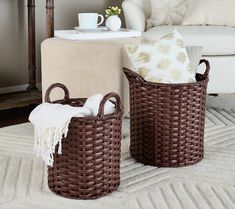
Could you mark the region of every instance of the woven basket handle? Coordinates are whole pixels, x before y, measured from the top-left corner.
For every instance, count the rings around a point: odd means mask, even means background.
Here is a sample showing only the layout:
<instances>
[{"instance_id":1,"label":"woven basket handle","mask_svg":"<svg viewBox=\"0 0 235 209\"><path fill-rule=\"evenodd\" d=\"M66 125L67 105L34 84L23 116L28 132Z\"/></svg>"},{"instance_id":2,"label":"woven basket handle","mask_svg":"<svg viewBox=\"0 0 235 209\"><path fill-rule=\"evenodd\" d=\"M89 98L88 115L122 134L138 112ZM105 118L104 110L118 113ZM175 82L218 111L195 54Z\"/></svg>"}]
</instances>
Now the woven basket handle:
<instances>
[{"instance_id":1,"label":"woven basket handle","mask_svg":"<svg viewBox=\"0 0 235 209\"><path fill-rule=\"evenodd\" d=\"M117 111L122 111L123 109L121 102L121 100L118 94L111 92L113 93L110 93L103 97L103 98L100 104L98 113L97 115L99 118L104 116L104 108L107 101L111 98L115 98L115 99L117 103L116 104Z\"/></svg>"},{"instance_id":2,"label":"woven basket handle","mask_svg":"<svg viewBox=\"0 0 235 209\"><path fill-rule=\"evenodd\" d=\"M52 84L47 90L45 94L45 102L52 103L50 97L51 91L55 88L61 88L64 92L65 93L64 98L65 101L69 101L69 92L66 86L60 83L54 83L56 84Z\"/></svg>"},{"instance_id":3,"label":"woven basket handle","mask_svg":"<svg viewBox=\"0 0 235 209\"><path fill-rule=\"evenodd\" d=\"M205 63L206 67L205 73L203 74L203 78L205 79L209 78L208 77L210 69L210 65L209 61L205 59L201 59L199 65L203 63Z\"/></svg>"},{"instance_id":4,"label":"woven basket handle","mask_svg":"<svg viewBox=\"0 0 235 209\"><path fill-rule=\"evenodd\" d=\"M146 82L140 75L131 70L127 68L123 68L123 70L126 76L129 81L133 79L138 80L142 82Z\"/></svg>"}]
</instances>

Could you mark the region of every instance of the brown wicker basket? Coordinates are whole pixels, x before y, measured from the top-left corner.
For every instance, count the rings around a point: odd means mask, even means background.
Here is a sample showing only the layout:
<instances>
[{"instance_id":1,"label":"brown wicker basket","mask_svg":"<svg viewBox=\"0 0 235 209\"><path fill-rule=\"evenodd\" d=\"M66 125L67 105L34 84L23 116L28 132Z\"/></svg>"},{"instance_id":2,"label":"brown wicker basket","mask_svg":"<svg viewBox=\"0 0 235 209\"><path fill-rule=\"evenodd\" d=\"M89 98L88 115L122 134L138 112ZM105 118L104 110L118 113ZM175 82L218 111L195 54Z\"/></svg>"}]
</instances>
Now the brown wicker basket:
<instances>
[{"instance_id":1,"label":"brown wicker basket","mask_svg":"<svg viewBox=\"0 0 235 209\"><path fill-rule=\"evenodd\" d=\"M129 81L130 89L130 114L131 122L130 126L131 136L130 153L136 160L145 164L161 167L179 167L193 164L200 161L203 157L204 151L204 135L205 113L206 92L207 92L208 77L210 66L208 60L201 60L200 63L206 63L206 70L204 74L197 74L196 77L197 82L184 84L160 84L145 81L141 76L128 69L124 68L124 73Z\"/></svg>"},{"instance_id":2,"label":"brown wicker basket","mask_svg":"<svg viewBox=\"0 0 235 209\"><path fill-rule=\"evenodd\" d=\"M54 154L54 162L53 167L48 167L48 183L50 190L58 195L68 198L78 199L92 199L100 197L112 192L118 188L120 181L120 155L121 129L123 110L119 96L115 93L108 93L103 99L100 105L98 115L95 117L75 117L71 120L67 137L62 139L62 155ZM62 88L65 92L65 96L63 100L59 100L52 102L55 103L68 104L74 106L82 106L87 99L70 99L68 89L62 84L57 83L49 87L45 95L45 101L51 103L50 96L51 91L56 87ZM104 105L112 96L116 100L115 104L117 109L115 113L104 115Z\"/></svg>"}]
</instances>

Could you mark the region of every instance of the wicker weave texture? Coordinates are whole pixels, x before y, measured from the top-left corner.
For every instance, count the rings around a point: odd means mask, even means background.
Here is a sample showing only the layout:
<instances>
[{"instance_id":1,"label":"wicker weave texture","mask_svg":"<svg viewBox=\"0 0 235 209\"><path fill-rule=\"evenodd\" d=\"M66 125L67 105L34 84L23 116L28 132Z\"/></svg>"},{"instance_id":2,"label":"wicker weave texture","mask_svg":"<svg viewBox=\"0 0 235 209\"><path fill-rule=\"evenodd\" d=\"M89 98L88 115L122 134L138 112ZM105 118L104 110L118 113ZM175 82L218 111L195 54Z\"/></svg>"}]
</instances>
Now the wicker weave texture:
<instances>
[{"instance_id":1,"label":"wicker weave texture","mask_svg":"<svg viewBox=\"0 0 235 209\"><path fill-rule=\"evenodd\" d=\"M69 126L69 131L67 137L62 139L62 155L55 154L53 167L48 167L48 183L50 190L59 195L67 198L92 199L103 196L116 190L120 183L120 155L121 129L123 110L119 96L114 93L106 95L100 105L99 112L97 117L85 117L81 118L73 117ZM65 92L65 96L63 100L56 101L52 103L58 103L69 104L73 106L82 106L86 99L70 99L68 90L63 84L54 84L47 91L45 101L50 102L50 93L53 88L58 87L62 88ZM117 110L115 113L105 115L103 114L105 102L113 97L117 100L115 102Z\"/></svg>"},{"instance_id":2,"label":"wicker weave texture","mask_svg":"<svg viewBox=\"0 0 235 209\"><path fill-rule=\"evenodd\" d=\"M158 84L150 82L146 82L142 77L128 69L124 68L124 73L129 81L130 91L130 111L131 123L130 127L131 135L130 153L136 160L145 164L161 167L178 167L190 165L200 161L203 157L204 151L204 135L206 94L208 81L208 76L210 68L208 60L201 60L201 63L206 63L206 70L204 75L198 74L196 75L197 83L179 84Z\"/></svg>"}]
</instances>

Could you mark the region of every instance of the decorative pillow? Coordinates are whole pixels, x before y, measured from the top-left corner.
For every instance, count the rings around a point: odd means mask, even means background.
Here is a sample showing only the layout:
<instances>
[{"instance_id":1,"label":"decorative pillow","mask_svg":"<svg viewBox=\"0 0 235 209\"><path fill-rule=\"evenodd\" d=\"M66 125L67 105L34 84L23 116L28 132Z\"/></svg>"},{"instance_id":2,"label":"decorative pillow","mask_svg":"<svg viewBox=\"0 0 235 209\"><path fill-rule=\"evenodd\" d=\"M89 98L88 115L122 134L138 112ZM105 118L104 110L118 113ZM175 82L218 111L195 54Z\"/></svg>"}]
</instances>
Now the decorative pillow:
<instances>
[{"instance_id":1,"label":"decorative pillow","mask_svg":"<svg viewBox=\"0 0 235 209\"><path fill-rule=\"evenodd\" d=\"M191 69L190 62L181 36L177 30L172 33L165 35L156 41L149 41L143 40L141 44L132 46L126 46L127 54L134 68L135 72L142 76L146 81L161 83L182 83L195 82L195 71Z\"/></svg>"},{"instance_id":2,"label":"decorative pillow","mask_svg":"<svg viewBox=\"0 0 235 209\"><path fill-rule=\"evenodd\" d=\"M194 74L196 75L198 69L199 63L202 57L202 53L203 47L199 46L186 46L186 49L188 57L190 61L190 65L192 72L196 73ZM128 58L126 50L124 50L124 66L130 69L132 69L134 68L132 64L129 59L126 58Z\"/></svg>"},{"instance_id":3,"label":"decorative pillow","mask_svg":"<svg viewBox=\"0 0 235 209\"><path fill-rule=\"evenodd\" d=\"M147 20L147 28L153 27L161 25L180 25L183 19L186 12L187 6L187 0L151 0L151 7L152 13L150 19Z\"/></svg>"},{"instance_id":4,"label":"decorative pillow","mask_svg":"<svg viewBox=\"0 0 235 209\"><path fill-rule=\"evenodd\" d=\"M188 9L184 19L182 23L182 25L218 25L235 26L235 0L187 0L189 1L188 5Z\"/></svg>"},{"instance_id":5,"label":"decorative pillow","mask_svg":"<svg viewBox=\"0 0 235 209\"><path fill-rule=\"evenodd\" d=\"M202 55L202 51L203 47L199 46L186 46L187 55L188 55L190 62L190 64L192 72L194 72L194 75L196 75L199 63L201 59Z\"/></svg>"}]
</instances>

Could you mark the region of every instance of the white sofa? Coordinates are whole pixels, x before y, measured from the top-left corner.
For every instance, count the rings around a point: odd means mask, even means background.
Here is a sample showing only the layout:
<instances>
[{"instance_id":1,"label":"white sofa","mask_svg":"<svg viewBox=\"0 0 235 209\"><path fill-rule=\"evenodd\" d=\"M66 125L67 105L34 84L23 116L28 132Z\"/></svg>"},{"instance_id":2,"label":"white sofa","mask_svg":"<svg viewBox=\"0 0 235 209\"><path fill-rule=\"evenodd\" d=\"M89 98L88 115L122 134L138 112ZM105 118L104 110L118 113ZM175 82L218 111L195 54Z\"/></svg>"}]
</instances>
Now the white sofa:
<instances>
[{"instance_id":1,"label":"white sofa","mask_svg":"<svg viewBox=\"0 0 235 209\"><path fill-rule=\"evenodd\" d=\"M223 26L160 26L152 28L146 30L146 20L150 17L151 13L151 9L150 0L125 0L122 4L127 28L132 29L138 30L143 32L143 36L148 39L156 39L167 32L172 31L173 27L178 29L181 33L185 41L186 45L194 45L203 46L203 54L204 58L209 60L211 65L210 80L208 88L208 93L214 94L227 93L235 93L235 28Z\"/></svg>"}]
</instances>

